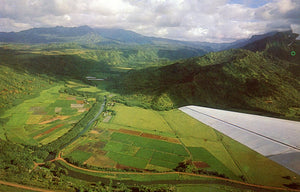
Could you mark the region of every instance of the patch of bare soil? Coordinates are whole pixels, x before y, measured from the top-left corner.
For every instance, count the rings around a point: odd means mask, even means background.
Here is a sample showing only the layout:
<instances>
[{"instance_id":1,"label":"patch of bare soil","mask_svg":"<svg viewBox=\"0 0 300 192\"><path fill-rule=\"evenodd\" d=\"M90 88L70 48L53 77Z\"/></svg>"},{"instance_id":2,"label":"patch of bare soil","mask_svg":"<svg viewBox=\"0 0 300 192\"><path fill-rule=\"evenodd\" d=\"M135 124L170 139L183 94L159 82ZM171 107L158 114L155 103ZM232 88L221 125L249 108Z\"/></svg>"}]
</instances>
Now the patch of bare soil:
<instances>
[{"instance_id":1,"label":"patch of bare soil","mask_svg":"<svg viewBox=\"0 0 300 192\"><path fill-rule=\"evenodd\" d=\"M22 189L27 190L42 192L54 192L54 191L46 189L39 188L35 187L28 186L15 183L4 181L0 181L0 185L1 184L13 187ZM16 188L15 191L18 191Z\"/></svg>"},{"instance_id":2,"label":"patch of bare soil","mask_svg":"<svg viewBox=\"0 0 300 192\"><path fill-rule=\"evenodd\" d=\"M99 132L95 130L92 130L88 133L95 134L99 134Z\"/></svg>"},{"instance_id":3,"label":"patch of bare soil","mask_svg":"<svg viewBox=\"0 0 300 192\"><path fill-rule=\"evenodd\" d=\"M103 120L103 122L107 123L108 122L109 122L112 117L113 116L106 116Z\"/></svg>"},{"instance_id":4,"label":"patch of bare soil","mask_svg":"<svg viewBox=\"0 0 300 192\"><path fill-rule=\"evenodd\" d=\"M140 136L142 133L142 132L130 130L124 129L119 129L118 132L127 134Z\"/></svg>"},{"instance_id":5,"label":"patch of bare soil","mask_svg":"<svg viewBox=\"0 0 300 192\"><path fill-rule=\"evenodd\" d=\"M86 108L79 108L77 112L82 113L86 111Z\"/></svg>"},{"instance_id":6,"label":"patch of bare soil","mask_svg":"<svg viewBox=\"0 0 300 192\"><path fill-rule=\"evenodd\" d=\"M71 108L83 108L84 106L84 104L71 104L71 106L70 104Z\"/></svg>"},{"instance_id":7,"label":"patch of bare soil","mask_svg":"<svg viewBox=\"0 0 300 192\"><path fill-rule=\"evenodd\" d=\"M141 169L133 167L122 165L118 163L117 162L116 168L119 169L127 169L128 171L128 169L140 171L144 169Z\"/></svg>"},{"instance_id":8,"label":"patch of bare soil","mask_svg":"<svg viewBox=\"0 0 300 192\"><path fill-rule=\"evenodd\" d=\"M99 154L91 156L88 160L85 161L86 165L87 164L95 166L108 168L112 168L116 166L116 162L115 162L109 158L105 156L101 155L97 155Z\"/></svg>"},{"instance_id":9,"label":"patch of bare soil","mask_svg":"<svg viewBox=\"0 0 300 192\"><path fill-rule=\"evenodd\" d=\"M76 97L67 97L66 100L76 100Z\"/></svg>"},{"instance_id":10,"label":"patch of bare soil","mask_svg":"<svg viewBox=\"0 0 300 192\"><path fill-rule=\"evenodd\" d=\"M34 106L30 108L29 111L31 111L33 115L46 115L47 113L44 109L43 107L38 106Z\"/></svg>"},{"instance_id":11,"label":"patch of bare soil","mask_svg":"<svg viewBox=\"0 0 300 192\"><path fill-rule=\"evenodd\" d=\"M141 131L136 131L124 129L121 129L117 130L113 130L111 131L118 132L132 135L139 136L143 137L148 138L159 140L162 140L173 143L180 144L180 141L176 138L166 137L152 134L140 132Z\"/></svg>"},{"instance_id":12,"label":"patch of bare soil","mask_svg":"<svg viewBox=\"0 0 300 192\"><path fill-rule=\"evenodd\" d=\"M195 167L200 168L206 168L210 166L207 164L207 163L199 161L194 161L192 162Z\"/></svg>"},{"instance_id":13,"label":"patch of bare soil","mask_svg":"<svg viewBox=\"0 0 300 192\"><path fill-rule=\"evenodd\" d=\"M86 143L86 144L78 146L76 149L79 150L87 152L93 152L93 146L92 148L93 144L94 143Z\"/></svg>"},{"instance_id":14,"label":"patch of bare soil","mask_svg":"<svg viewBox=\"0 0 300 192\"><path fill-rule=\"evenodd\" d=\"M44 132L39 134L40 135L35 136L34 139L36 139L44 135L48 134L57 129L65 125L63 124L58 124L60 125L55 125L57 126L53 127L50 129Z\"/></svg>"},{"instance_id":15,"label":"patch of bare soil","mask_svg":"<svg viewBox=\"0 0 300 192\"><path fill-rule=\"evenodd\" d=\"M50 123L56 120L64 120L70 117L71 116L57 116L57 117L44 121L38 124L45 124Z\"/></svg>"},{"instance_id":16,"label":"patch of bare soil","mask_svg":"<svg viewBox=\"0 0 300 192\"><path fill-rule=\"evenodd\" d=\"M142 133L141 136L144 137L148 138L161 140L161 136L147 133Z\"/></svg>"},{"instance_id":17,"label":"patch of bare soil","mask_svg":"<svg viewBox=\"0 0 300 192\"><path fill-rule=\"evenodd\" d=\"M180 139L174 138L173 138L161 136L161 140L163 140L169 142L179 144L180 144L182 143L178 140Z\"/></svg>"},{"instance_id":18,"label":"patch of bare soil","mask_svg":"<svg viewBox=\"0 0 300 192\"><path fill-rule=\"evenodd\" d=\"M79 104L84 104L84 101L82 100L76 100L76 103Z\"/></svg>"},{"instance_id":19,"label":"patch of bare soil","mask_svg":"<svg viewBox=\"0 0 300 192\"><path fill-rule=\"evenodd\" d=\"M62 111L62 107L55 107L55 113L60 113Z\"/></svg>"},{"instance_id":20,"label":"patch of bare soil","mask_svg":"<svg viewBox=\"0 0 300 192\"><path fill-rule=\"evenodd\" d=\"M94 143L93 147L95 148L102 149L106 144L107 143L103 141L99 141L95 143Z\"/></svg>"}]
</instances>

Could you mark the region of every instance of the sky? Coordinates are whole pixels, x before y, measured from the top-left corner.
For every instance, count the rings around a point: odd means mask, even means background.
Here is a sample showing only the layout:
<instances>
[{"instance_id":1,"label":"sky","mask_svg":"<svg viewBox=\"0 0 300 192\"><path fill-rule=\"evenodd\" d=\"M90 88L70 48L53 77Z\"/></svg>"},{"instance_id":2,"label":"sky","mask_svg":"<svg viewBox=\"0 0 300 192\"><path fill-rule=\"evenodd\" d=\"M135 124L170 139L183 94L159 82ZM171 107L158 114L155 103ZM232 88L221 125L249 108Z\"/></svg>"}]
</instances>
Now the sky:
<instances>
[{"instance_id":1,"label":"sky","mask_svg":"<svg viewBox=\"0 0 300 192\"><path fill-rule=\"evenodd\" d=\"M3 32L19 31L37 27L53 27L58 26L73 27L85 25L92 27L119 28L130 30L147 36L151 36L190 41L214 42L218 43L223 42L231 42L240 39L249 38L253 35L257 34L261 34L275 30L280 31L292 29L295 33L300 33L300 0L0 0L0 31Z\"/></svg>"}]
</instances>

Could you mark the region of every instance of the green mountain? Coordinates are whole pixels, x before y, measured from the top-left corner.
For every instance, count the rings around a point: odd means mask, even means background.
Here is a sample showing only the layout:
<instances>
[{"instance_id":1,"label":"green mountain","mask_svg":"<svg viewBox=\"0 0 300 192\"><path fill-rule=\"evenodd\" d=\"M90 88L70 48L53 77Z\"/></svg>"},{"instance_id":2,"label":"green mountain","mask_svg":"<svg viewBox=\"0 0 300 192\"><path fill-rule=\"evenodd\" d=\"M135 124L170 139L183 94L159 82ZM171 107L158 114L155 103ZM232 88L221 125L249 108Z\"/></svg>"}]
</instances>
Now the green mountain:
<instances>
[{"instance_id":1,"label":"green mountain","mask_svg":"<svg viewBox=\"0 0 300 192\"><path fill-rule=\"evenodd\" d=\"M180 41L168 39L144 36L129 30L109 28L92 28L88 26L82 26L80 27L62 27L40 28L33 28L28 30L17 32L12 32L8 33L4 32L0 32L0 42L5 43L20 43L31 44L39 46L44 44L46 49L79 48L107 50L118 50L120 57L126 57L127 59L130 57L139 57L141 52L143 56L146 55L142 60L148 60L149 55L156 57L155 63L158 59L175 60L203 55L207 53L215 50L216 44L193 42ZM129 62L117 62L128 67L132 67L125 64L130 63L134 65L131 58ZM49 44L55 45L52 48Z\"/></svg>"},{"instance_id":2,"label":"green mountain","mask_svg":"<svg viewBox=\"0 0 300 192\"><path fill-rule=\"evenodd\" d=\"M191 42L174 40L162 38L150 37L144 36L140 34L128 30L112 28L92 28L88 26L72 27L66 27L56 26L58 27L42 28L34 28L18 32L0 32L0 42L15 43L44 44L47 43L61 43L74 42L78 43L82 45L90 44L101 45L115 45L113 46L122 45L153 45L174 46L178 46L197 49L203 54L214 49L207 43Z\"/></svg>"},{"instance_id":3,"label":"green mountain","mask_svg":"<svg viewBox=\"0 0 300 192\"><path fill-rule=\"evenodd\" d=\"M162 110L191 104L229 109L246 110L260 112L271 115L280 116L288 118L300 119L300 79L297 73L300 69L298 55L297 58L290 55L291 49L300 52L299 41L294 40L298 35L285 32L281 32L253 42L245 46L244 49L235 49L212 53L203 56L180 61L168 66L159 67L155 67L139 70L133 70L116 80L116 85L111 88L125 95L139 94L144 95L150 100L152 108ZM296 42L290 46L287 44L292 39Z\"/></svg>"}]
</instances>

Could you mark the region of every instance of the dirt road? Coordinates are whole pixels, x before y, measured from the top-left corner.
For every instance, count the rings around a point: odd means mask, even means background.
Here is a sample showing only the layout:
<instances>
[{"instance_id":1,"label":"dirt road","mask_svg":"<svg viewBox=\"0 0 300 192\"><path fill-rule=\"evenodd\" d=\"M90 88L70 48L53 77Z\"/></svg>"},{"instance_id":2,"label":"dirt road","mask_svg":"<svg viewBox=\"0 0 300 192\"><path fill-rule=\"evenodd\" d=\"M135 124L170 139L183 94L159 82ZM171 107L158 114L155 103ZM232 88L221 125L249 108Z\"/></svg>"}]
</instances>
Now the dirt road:
<instances>
[{"instance_id":1,"label":"dirt road","mask_svg":"<svg viewBox=\"0 0 300 192\"><path fill-rule=\"evenodd\" d=\"M62 161L68 165L76 169L90 172L97 173L107 173L124 174L129 175L127 174L144 175L162 175L175 174L192 176L196 176L202 178L206 178L213 179L217 180L231 183L236 184L252 187L260 189L274 190L285 191L293 191L300 192L300 190L298 189L292 189L277 187L268 186L252 184L225 178L213 176L206 175L202 175L190 173L178 172L162 172L158 173L148 172L118 172L104 171L100 171L82 168L69 163L67 161L60 157L59 157L54 160L55 161Z\"/></svg>"},{"instance_id":2,"label":"dirt road","mask_svg":"<svg viewBox=\"0 0 300 192\"><path fill-rule=\"evenodd\" d=\"M0 184L9 186L19 188L33 191L44 192L55 192L51 190L38 188L24 185L19 184L5 181L1 181L0 179Z\"/></svg>"}]
</instances>

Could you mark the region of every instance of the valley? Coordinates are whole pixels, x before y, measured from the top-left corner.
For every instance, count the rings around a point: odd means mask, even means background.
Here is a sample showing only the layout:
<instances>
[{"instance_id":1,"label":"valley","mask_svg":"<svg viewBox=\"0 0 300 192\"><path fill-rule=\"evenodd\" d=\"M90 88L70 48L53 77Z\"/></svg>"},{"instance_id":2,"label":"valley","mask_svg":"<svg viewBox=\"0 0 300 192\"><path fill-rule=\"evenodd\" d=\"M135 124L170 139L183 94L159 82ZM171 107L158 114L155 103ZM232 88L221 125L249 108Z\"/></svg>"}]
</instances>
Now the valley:
<instances>
[{"instance_id":1,"label":"valley","mask_svg":"<svg viewBox=\"0 0 300 192\"><path fill-rule=\"evenodd\" d=\"M73 191L110 191L180 191L191 190L232 191L299 191L300 179L298 174L288 169L213 128L208 122L196 120L178 109L187 105L195 105L294 120L299 121L300 116L298 62L295 58L287 58L288 49L284 44L289 32L258 40L248 46L252 49L241 48L208 53L202 56L199 47L189 47L184 51L181 42L171 42L168 46L155 44L147 45L133 45L123 41L117 45L110 44L107 39L106 45L92 44L82 44L71 38L71 42L46 44L29 44L3 43L0 46L1 91L0 130L1 159L0 180L30 185L34 187L52 190ZM256 47L266 46L263 50L251 50ZM6 189L0 184L0 190ZM189 51L197 49L193 54Z\"/></svg>"}]
</instances>

